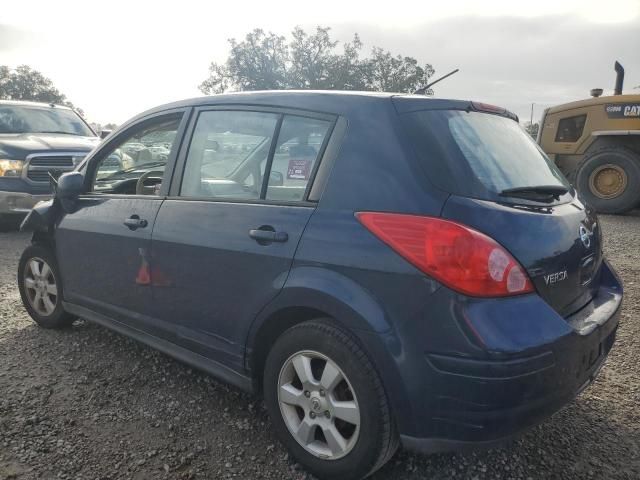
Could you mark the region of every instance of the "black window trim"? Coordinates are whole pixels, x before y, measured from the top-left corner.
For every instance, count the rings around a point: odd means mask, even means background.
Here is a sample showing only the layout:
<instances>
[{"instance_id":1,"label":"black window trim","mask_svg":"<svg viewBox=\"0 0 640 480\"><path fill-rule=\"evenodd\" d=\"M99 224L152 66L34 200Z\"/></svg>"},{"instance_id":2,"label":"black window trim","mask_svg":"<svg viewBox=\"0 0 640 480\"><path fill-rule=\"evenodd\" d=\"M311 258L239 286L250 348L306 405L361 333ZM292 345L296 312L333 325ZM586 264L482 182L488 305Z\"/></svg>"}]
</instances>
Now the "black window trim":
<instances>
[{"instance_id":1,"label":"black window trim","mask_svg":"<svg viewBox=\"0 0 640 480\"><path fill-rule=\"evenodd\" d=\"M348 128L348 122L343 116L338 116L331 126L325 139L325 143L322 147L322 154L319 161L315 165L314 171L307 186L308 189L304 197L308 202L315 203L319 202L327 183L330 174L341 147Z\"/></svg>"},{"instance_id":2,"label":"black window trim","mask_svg":"<svg viewBox=\"0 0 640 480\"><path fill-rule=\"evenodd\" d=\"M317 159L314 165L305 189L303 197L304 201L309 201L309 195L314 184L317 172L324 157L325 152L330 139L333 133L337 121L334 117L334 119L329 125L321 146L319 150L317 155Z\"/></svg>"},{"instance_id":3,"label":"black window trim","mask_svg":"<svg viewBox=\"0 0 640 480\"><path fill-rule=\"evenodd\" d=\"M259 200L265 200L270 178L271 170L279 137L281 132L281 128L285 117L283 114L280 114L274 129L273 136L271 140L267 157L260 193ZM303 197L304 200L307 197Z\"/></svg>"},{"instance_id":4,"label":"black window trim","mask_svg":"<svg viewBox=\"0 0 640 480\"><path fill-rule=\"evenodd\" d=\"M84 175L85 192L81 197L106 198L163 199L168 195L178 156L182 148L185 136L185 132L192 113L193 107L182 107L180 108L168 109L145 116L129 124L106 142L100 146L87 160ZM159 195L116 194L96 192L92 191L97 165L103 160L105 155L111 153L113 147L119 145L122 140L131 136L132 132L140 130L164 117L176 116L182 114L170 155L165 166L162 185Z\"/></svg>"},{"instance_id":5,"label":"black window trim","mask_svg":"<svg viewBox=\"0 0 640 480\"><path fill-rule=\"evenodd\" d=\"M178 153L168 193L165 198L169 200L200 201L224 203L231 203L261 205L313 207L317 206L317 199L309 200L310 195L314 188L315 178L324 159L326 149L332 138L332 134L340 116L320 112L289 108L258 105L219 104L221 105L204 105L194 107ZM328 121L329 125L308 183L302 200L296 201L271 200L264 198L240 199L229 197L191 196L181 196L180 191L189 149L200 113L208 111L242 111L277 114L279 117L271 144L263 181L263 188L270 175L269 169L273 161L281 125L286 115ZM261 189L261 198L263 194Z\"/></svg>"}]
</instances>

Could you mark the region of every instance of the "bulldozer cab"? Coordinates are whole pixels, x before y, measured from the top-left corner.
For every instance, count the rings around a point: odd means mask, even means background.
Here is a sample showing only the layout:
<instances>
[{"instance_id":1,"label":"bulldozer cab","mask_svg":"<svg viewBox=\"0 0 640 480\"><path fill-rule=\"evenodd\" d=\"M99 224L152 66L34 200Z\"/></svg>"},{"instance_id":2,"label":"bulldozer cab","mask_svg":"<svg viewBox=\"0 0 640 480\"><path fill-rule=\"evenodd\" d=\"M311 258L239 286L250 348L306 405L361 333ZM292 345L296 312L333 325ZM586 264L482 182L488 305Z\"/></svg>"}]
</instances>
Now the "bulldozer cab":
<instances>
[{"instance_id":1,"label":"bulldozer cab","mask_svg":"<svg viewBox=\"0 0 640 480\"><path fill-rule=\"evenodd\" d=\"M602 96L602 89L591 90L592 98L565 104L546 109L541 120L538 135L538 142L547 155L555 162L587 202L603 213L622 213L640 205L640 95L622 94L624 68L616 61L617 78L613 96Z\"/></svg>"}]
</instances>

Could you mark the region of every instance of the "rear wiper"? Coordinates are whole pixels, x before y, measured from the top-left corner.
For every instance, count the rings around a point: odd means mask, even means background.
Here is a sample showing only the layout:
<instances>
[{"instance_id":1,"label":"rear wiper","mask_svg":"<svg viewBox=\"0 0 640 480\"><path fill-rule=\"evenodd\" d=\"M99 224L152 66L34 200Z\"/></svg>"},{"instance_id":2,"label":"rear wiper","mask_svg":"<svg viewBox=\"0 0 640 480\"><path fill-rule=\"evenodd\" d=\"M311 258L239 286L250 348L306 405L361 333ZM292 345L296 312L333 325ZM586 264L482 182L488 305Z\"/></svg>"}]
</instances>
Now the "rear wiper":
<instances>
[{"instance_id":1,"label":"rear wiper","mask_svg":"<svg viewBox=\"0 0 640 480\"><path fill-rule=\"evenodd\" d=\"M541 186L537 186L519 187L502 190L499 194L500 196L521 198L537 200L544 200L559 199L560 196L565 194L569 191L568 188L560 185L543 185Z\"/></svg>"}]
</instances>

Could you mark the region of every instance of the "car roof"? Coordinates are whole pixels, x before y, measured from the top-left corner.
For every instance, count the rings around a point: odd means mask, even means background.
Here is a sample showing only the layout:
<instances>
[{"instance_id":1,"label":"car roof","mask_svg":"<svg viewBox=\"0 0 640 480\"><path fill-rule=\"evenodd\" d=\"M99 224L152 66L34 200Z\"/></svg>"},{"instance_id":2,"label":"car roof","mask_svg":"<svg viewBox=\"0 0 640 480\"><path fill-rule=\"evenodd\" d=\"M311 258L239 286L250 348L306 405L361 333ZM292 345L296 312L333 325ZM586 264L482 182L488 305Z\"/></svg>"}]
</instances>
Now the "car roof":
<instances>
[{"instance_id":1,"label":"car roof","mask_svg":"<svg viewBox=\"0 0 640 480\"><path fill-rule=\"evenodd\" d=\"M390 100L394 98L403 99L403 103L411 102L414 106L419 104L424 108L429 108L425 102L437 102L441 105L446 104L451 108L460 108L461 101L437 99L422 95L412 95L400 93L359 91L321 90L268 90L264 91L239 92L220 94L187 99L162 105L142 113L130 121L133 121L148 115L170 109L214 105L247 105L296 109L342 115L367 105L371 106L376 105L390 104ZM462 104L468 105L469 101Z\"/></svg>"},{"instance_id":2,"label":"car roof","mask_svg":"<svg viewBox=\"0 0 640 480\"><path fill-rule=\"evenodd\" d=\"M53 103L38 102L21 100L0 100L0 106L4 105L15 106L28 106L35 107L54 108L58 108L68 110L72 110L70 107Z\"/></svg>"}]
</instances>

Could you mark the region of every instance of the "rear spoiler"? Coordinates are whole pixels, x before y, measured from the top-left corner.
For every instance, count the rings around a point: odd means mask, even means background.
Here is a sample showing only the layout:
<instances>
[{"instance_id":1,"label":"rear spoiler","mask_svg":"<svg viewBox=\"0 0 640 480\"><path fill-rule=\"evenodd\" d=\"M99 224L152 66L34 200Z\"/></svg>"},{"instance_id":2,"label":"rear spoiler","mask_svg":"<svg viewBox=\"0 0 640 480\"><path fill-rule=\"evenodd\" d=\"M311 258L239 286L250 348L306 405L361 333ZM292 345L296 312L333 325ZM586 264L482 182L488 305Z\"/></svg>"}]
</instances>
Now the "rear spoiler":
<instances>
[{"instance_id":1,"label":"rear spoiler","mask_svg":"<svg viewBox=\"0 0 640 480\"><path fill-rule=\"evenodd\" d=\"M503 116L519 122L519 119L517 115L502 107L496 106L495 105L472 101L471 104L472 109L476 111L495 114Z\"/></svg>"},{"instance_id":2,"label":"rear spoiler","mask_svg":"<svg viewBox=\"0 0 640 480\"><path fill-rule=\"evenodd\" d=\"M485 103L462 100L441 99L430 97L426 97L419 95L392 95L391 99L398 114L403 114L417 111L430 110L451 110L476 111L498 115L506 117L518 122L519 120L518 116L505 108Z\"/></svg>"}]
</instances>

